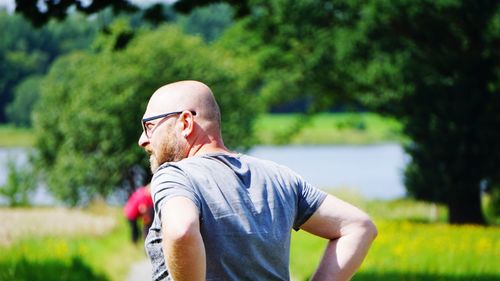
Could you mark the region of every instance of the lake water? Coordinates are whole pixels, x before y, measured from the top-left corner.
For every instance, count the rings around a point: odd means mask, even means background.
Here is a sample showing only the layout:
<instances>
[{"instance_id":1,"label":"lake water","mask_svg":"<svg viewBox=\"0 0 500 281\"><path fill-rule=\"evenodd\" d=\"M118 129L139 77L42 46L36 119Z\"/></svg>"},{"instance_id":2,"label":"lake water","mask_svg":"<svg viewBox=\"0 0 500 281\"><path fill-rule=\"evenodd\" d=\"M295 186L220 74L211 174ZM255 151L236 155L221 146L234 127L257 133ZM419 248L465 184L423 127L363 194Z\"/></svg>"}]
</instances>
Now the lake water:
<instances>
[{"instance_id":1,"label":"lake water","mask_svg":"<svg viewBox=\"0 0 500 281\"><path fill-rule=\"evenodd\" d=\"M299 173L304 178L312 184L322 189L346 188L357 191L365 197L372 199L392 199L401 197L405 195L402 177L402 172L408 158L402 149L398 144L384 144L380 145L352 146L258 146L247 153L257 157L268 159L287 166ZM17 149L0 149L0 186L7 181L7 159L12 159L21 165L27 161L28 153L26 149L15 148ZM41 185L33 196L33 202L37 204L51 204L55 202ZM0 198L0 203L6 202Z\"/></svg>"},{"instance_id":2,"label":"lake water","mask_svg":"<svg viewBox=\"0 0 500 281\"><path fill-rule=\"evenodd\" d=\"M7 163L10 161L15 161L16 165L19 167L28 161L28 150L23 148L11 148L7 149L3 148L0 148L0 187L6 183L8 175ZM47 192L44 185L40 184L36 189L32 196L31 202L38 205L53 205L56 203L52 196ZM6 200L0 196L0 205L5 204Z\"/></svg>"},{"instance_id":3,"label":"lake water","mask_svg":"<svg viewBox=\"0 0 500 281\"><path fill-rule=\"evenodd\" d=\"M296 171L312 184L323 189L346 188L356 190L367 198L390 199L401 197L405 195L402 173L408 159L400 145L396 144L385 144L381 145L353 146L293 146L271 147L263 146L252 149L249 154L274 161L285 165Z\"/></svg>"}]
</instances>

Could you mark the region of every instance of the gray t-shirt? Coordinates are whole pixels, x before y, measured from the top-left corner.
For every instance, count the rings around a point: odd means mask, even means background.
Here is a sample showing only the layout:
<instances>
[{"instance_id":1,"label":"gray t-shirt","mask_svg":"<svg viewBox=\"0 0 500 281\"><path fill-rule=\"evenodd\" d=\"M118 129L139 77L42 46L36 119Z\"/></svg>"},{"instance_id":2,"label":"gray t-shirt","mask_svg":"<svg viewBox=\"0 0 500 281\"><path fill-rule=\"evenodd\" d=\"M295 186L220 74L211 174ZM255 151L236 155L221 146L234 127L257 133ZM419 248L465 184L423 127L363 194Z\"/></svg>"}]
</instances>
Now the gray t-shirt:
<instances>
[{"instance_id":1,"label":"gray t-shirt","mask_svg":"<svg viewBox=\"0 0 500 281\"><path fill-rule=\"evenodd\" d=\"M182 161L163 164L154 175L152 182L152 192L155 205L155 217L146 240L146 250L153 264L153 280L170 280L161 245L161 206L172 197L181 196L189 198L199 208L201 233L205 245L207 268L206 280L289 280L289 259L291 228L297 230L317 209L326 197L326 193L311 186L290 169L272 162L241 154L234 156L217 153L183 159Z\"/></svg>"}]
</instances>

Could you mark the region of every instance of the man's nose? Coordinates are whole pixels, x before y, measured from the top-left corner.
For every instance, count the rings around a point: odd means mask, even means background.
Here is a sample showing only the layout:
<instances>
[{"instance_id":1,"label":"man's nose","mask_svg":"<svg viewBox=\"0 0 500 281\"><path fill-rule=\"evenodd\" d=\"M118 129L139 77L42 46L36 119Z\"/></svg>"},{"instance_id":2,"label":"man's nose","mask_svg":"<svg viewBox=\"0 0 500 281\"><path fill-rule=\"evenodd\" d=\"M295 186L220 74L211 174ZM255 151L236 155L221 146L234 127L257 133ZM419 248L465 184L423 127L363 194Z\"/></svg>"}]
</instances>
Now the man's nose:
<instances>
[{"instance_id":1,"label":"man's nose","mask_svg":"<svg viewBox=\"0 0 500 281\"><path fill-rule=\"evenodd\" d=\"M140 136L138 143L139 146L144 148L148 143L149 145L149 139L146 135L144 131L143 131Z\"/></svg>"}]
</instances>

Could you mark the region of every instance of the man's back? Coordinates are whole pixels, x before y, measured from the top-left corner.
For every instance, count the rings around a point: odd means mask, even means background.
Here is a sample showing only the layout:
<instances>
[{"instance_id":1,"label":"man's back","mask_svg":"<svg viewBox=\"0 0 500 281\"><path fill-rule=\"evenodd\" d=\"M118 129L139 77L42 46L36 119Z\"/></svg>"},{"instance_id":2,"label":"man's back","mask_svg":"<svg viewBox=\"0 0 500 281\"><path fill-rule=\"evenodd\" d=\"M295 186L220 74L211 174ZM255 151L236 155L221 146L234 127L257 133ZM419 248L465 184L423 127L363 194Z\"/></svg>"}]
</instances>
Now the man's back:
<instances>
[{"instance_id":1,"label":"man's back","mask_svg":"<svg viewBox=\"0 0 500 281\"><path fill-rule=\"evenodd\" d=\"M152 260L154 271L154 280L168 280L167 264L172 275L176 281L229 280L277 280L289 278L288 268L290 228L300 228L326 241L325 251L312 278L314 280L349 280L359 267L377 233L377 229L367 214L350 204L311 187L290 170L272 163L245 156L235 156L224 144L221 132L221 114L213 93L207 85L198 81L188 80L167 84L156 90L149 100L142 119L143 131L137 143L149 154L151 170L155 175L152 186L155 204L155 220L147 238L147 250Z\"/></svg>"},{"instance_id":2,"label":"man's back","mask_svg":"<svg viewBox=\"0 0 500 281\"><path fill-rule=\"evenodd\" d=\"M152 186L156 206L159 211L163 203L176 196L183 196L192 200L200 211L200 230L205 246L207 266L207 280L289 280L289 249L291 228L298 229L316 210L325 198L326 194L310 186L289 169L271 162L243 155L232 156L219 153L190 158L174 163L165 164L155 173ZM158 275L164 270L164 265L155 263L155 257L163 259L157 249L162 246L156 243L161 235L159 218L155 216L155 220L146 243Z\"/></svg>"}]
</instances>

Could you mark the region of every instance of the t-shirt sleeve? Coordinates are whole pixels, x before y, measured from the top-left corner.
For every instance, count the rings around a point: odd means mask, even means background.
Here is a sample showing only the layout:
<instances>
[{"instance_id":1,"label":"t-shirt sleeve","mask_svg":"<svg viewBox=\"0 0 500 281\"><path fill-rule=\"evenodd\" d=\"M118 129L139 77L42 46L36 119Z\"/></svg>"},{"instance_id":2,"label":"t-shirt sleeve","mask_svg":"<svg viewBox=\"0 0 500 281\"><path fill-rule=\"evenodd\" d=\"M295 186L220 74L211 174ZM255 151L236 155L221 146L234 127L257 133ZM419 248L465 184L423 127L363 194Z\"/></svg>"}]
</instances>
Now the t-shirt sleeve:
<instances>
[{"instance_id":1,"label":"t-shirt sleeve","mask_svg":"<svg viewBox=\"0 0 500 281\"><path fill-rule=\"evenodd\" d=\"M296 217L293 226L294 230L298 231L301 225L306 222L319 207L323 202L327 196L327 193L311 185L307 182L302 179L303 178L298 177L298 187L297 191L298 201L298 208Z\"/></svg>"},{"instance_id":2,"label":"t-shirt sleeve","mask_svg":"<svg viewBox=\"0 0 500 281\"><path fill-rule=\"evenodd\" d=\"M200 209L200 202L198 197L195 193L187 176L180 168L172 165L166 165L161 167L153 176L151 184L153 201L155 210L158 212L159 218L161 218L161 210L163 205L169 200L174 197L185 197L193 201L196 206Z\"/></svg>"}]
</instances>

